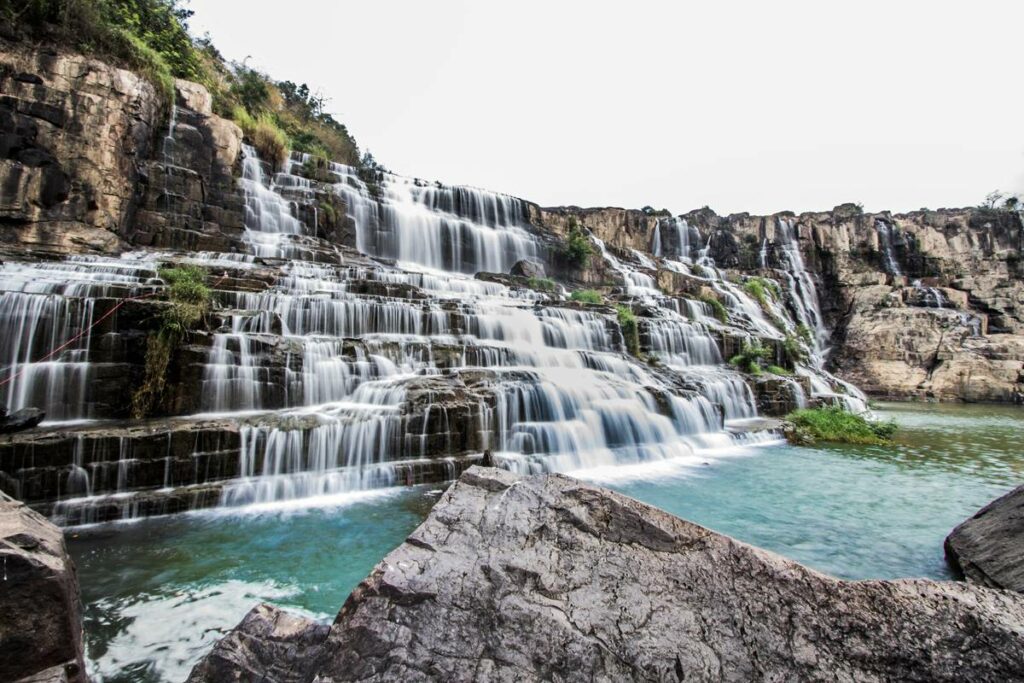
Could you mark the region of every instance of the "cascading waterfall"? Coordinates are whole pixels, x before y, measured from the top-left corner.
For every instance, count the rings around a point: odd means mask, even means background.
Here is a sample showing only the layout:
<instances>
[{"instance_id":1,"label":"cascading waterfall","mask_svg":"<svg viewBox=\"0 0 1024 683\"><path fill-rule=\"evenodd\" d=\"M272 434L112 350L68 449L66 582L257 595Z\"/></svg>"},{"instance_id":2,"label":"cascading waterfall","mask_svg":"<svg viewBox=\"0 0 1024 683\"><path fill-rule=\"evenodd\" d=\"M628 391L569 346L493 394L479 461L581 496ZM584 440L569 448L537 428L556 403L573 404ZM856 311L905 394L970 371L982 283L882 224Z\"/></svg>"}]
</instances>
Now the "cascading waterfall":
<instances>
[{"instance_id":1,"label":"cascading waterfall","mask_svg":"<svg viewBox=\"0 0 1024 683\"><path fill-rule=\"evenodd\" d=\"M875 226L878 237L880 250L883 258L883 263L886 270L889 274L898 277L902 275L902 273L895 255L893 245L893 227L887 222L881 219L875 219Z\"/></svg>"}]
</instances>

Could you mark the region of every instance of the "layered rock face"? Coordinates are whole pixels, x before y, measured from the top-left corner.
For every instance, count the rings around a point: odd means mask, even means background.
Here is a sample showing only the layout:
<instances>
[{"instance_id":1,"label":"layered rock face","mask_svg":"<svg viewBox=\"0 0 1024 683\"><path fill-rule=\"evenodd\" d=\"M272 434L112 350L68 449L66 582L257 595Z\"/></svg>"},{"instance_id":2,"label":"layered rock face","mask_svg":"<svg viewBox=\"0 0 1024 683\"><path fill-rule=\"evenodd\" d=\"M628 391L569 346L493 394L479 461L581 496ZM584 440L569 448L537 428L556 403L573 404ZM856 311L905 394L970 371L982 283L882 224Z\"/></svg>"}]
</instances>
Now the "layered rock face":
<instances>
[{"instance_id":1,"label":"layered rock face","mask_svg":"<svg viewBox=\"0 0 1024 683\"><path fill-rule=\"evenodd\" d=\"M191 681L233 680L273 655L273 670L290 672L267 680L606 680L1021 680L1024 675L1024 596L961 584L919 580L847 582L824 576L781 557L732 540L615 493L559 475L521 477L501 470L473 467L445 494L425 522L352 592L325 639L311 622L288 620L286 629L272 628L284 618L260 607L194 671Z\"/></svg>"},{"instance_id":2,"label":"layered rock face","mask_svg":"<svg viewBox=\"0 0 1024 683\"><path fill-rule=\"evenodd\" d=\"M945 541L946 557L954 571L962 578L979 585L1024 592L1024 486L1020 486L988 504L952 531Z\"/></svg>"},{"instance_id":3,"label":"layered rock face","mask_svg":"<svg viewBox=\"0 0 1024 683\"><path fill-rule=\"evenodd\" d=\"M62 531L25 505L0 494L0 569L3 573L0 592L3 607L0 611L0 681L63 682L83 683L87 680L83 661L82 628L78 584L74 566L65 547Z\"/></svg>"}]
</instances>

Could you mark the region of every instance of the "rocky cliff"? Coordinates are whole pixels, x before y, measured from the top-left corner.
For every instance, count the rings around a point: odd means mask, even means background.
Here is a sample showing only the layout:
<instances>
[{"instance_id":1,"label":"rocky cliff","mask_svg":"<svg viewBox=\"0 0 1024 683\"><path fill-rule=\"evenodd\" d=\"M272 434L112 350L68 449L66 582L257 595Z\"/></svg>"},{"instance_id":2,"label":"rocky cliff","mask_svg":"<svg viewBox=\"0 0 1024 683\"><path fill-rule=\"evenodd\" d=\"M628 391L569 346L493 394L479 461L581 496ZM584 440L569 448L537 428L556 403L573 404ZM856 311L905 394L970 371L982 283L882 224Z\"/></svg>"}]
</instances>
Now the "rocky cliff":
<instances>
[{"instance_id":1,"label":"rocky cliff","mask_svg":"<svg viewBox=\"0 0 1024 683\"><path fill-rule=\"evenodd\" d=\"M776 555L746 545L617 494L558 475L520 477L501 470L472 467L441 498L426 521L352 592L326 636L318 625L259 607L195 669L189 681L245 680L245 671L270 671L270 681L433 680L775 680L940 681L1024 679L1024 599L1017 594L966 585L920 580L846 582L824 576Z\"/></svg>"},{"instance_id":2,"label":"rocky cliff","mask_svg":"<svg viewBox=\"0 0 1024 683\"><path fill-rule=\"evenodd\" d=\"M978 585L1024 592L1024 486L1020 486L986 505L973 516L958 526L950 533L945 542L946 559L958 576Z\"/></svg>"},{"instance_id":3,"label":"rocky cliff","mask_svg":"<svg viewBox=\"0 0 1024 683\"><path fill-rule=\"evenodd\" d=\"M25 505L0 494L0 569L3 575L0 584L0 681L32 681L36 683L84 683L87 679L83 660L82 623L78 584L74 565L66 549L62 531Z\"/></svg>"}]
</instances>

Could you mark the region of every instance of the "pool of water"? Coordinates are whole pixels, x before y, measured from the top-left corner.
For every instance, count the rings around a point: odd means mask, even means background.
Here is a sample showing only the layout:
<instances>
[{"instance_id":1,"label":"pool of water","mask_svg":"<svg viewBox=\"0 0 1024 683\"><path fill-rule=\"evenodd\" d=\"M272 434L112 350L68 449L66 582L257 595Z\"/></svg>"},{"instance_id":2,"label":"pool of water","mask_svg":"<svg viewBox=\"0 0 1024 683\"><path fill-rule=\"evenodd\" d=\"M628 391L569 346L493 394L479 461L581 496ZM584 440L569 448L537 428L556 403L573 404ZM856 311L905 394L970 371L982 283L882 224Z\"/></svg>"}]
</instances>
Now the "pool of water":
<instances>
[{"instance_id":1,"label":"pool of water","mask_svg":"<svg viewBox=\"0 0 1024 683\"><path fill-rule=\"evenodd\" d=\"M876 412L901 424L895 447L835 446L802 449L779 445L716 454L702 467L663 465L582 472L577 474L744 541L784 554L815 568L844 578L948 577L941 542L950 529L989 500L1024 480L1024 409L1011 407L881 404ZM93 676L104 681L181 681L201 654L257 602L267 601L323 619L331 619L353 587L424 518L440 491L437 487L415 487L324 501L299 508L277 507L229 513L215 511L68 531L69 544L78 566L85 608L87 649Z\"/></svg>"}]
</instances>

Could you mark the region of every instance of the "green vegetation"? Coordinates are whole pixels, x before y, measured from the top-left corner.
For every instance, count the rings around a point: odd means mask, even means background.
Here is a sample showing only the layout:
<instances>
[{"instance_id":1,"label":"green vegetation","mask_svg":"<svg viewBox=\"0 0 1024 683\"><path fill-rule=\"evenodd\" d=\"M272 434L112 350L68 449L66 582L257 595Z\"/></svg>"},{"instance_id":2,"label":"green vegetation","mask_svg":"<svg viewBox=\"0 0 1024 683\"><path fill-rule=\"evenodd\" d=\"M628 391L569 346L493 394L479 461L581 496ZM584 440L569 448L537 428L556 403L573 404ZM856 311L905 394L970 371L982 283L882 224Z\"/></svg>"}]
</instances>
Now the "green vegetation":
<instances>
[{"instance_id":1,"label":"green vegetation","mask_svg":"<svg viewBox=\"0 0 1024 683\"><path fill-rule=\"evenodd\" d=\"M777 300L781 298L781 291L778 285L775 281L763 277L755 276L747 279L743 286L745 291L761 305L762 309L769 310L768 295Z\"/></svg>"},{"instance_id":2,"label":"green vegetation","mask_svg":"<svg viewBox=\"0 0 1024 683\"><path fill-rule=\"evenodd\" d=\"M814 335L811 329L804 323L797 324L796 335L810 347L813 347L814 339Z\"/></svg>"},{"instance_id":3,"label":"green vegetation","mask_svg":"<svg viewBox=\"0 0 1024 683\"><path fill-rule=\"evenodd\" d=\"M731 358L729 362L733 365L750 374L755 375L761 375L766 366L766 362L771 354L769 350L758 342L749 342L744 342L739 353Z\"/></svg>"},{"instance_id":4,"label":"green vegetation","mask_svg":"<svg viewBox=\"0 0 1024 683\"><path fill-rule=\"evenodd\" d=\"M172 353L205 319L210 307L211 291L205 283L205 271L192 266L159 269L159 275L168 286L167 292L170 305L162 312L159 329L148 337L145 359L145 373L142 385L137 389L132 399L132 416L138 419L150 415L164 399L169 364Z\"/></svg>"},{"instance_id":5,"label":"green vegetation","mask_svg":"<svg viewBox=\"0 0 1024 683\"><path fill-rule=\"evenodd\" d=\"M667 217L671 217L671 213L668 209L664 208L660 210L655 210L651 205L645 205L641 210L645 215L650 216Z\"/></svg>"},{"instance_id":6,"label":"green vegetation","mask_svg":"<svg viewBox=\"0 0 1024 683\"><path fill-rule=\"evenodd\" d=\"M228 65L207 37L193 41L186 25L192 13L182 0L0 0L0 28L6 35L63 46L133 70L151 82L169 105L174 97L174 77L201 83L211 92L215 113L235 120L258 150L266 149L270 160L281 159L281 148L311 153L318 150L335 160L352 165L360 165L359 149L347 129L324 110L329 100L311 91L306 84L279 82L243 65Z\"/></svg>"},{"instance_id":7,"label":"green vegetation","mask_svg":"<svg viewBox=\"0 0 1024 683\"><path fill-rule=\"evenodd\" d=\"M806 445L820 441L855 444L884 445L889 443L897 428L894 422L884 422L872 421L836 406L831 406L813 409L803 409L792 412L785 418L793 427L786 433L791 442Z\"/></svg>"},{"instance_id":8,"label":"green vegetation","mask_svg":"<svg viewBox=\"0 0 1024 683\"><path fill-rule=\"evenodd\" d=\"M571 293L570 299L573 301L590 304L600 304L604 303L604 299L602 295L595 290L576 290Z\"/></svg>"},{"instance_id":9,"label":"green vegetation","mask_svg":"<svg viewBox=\"0 0 1024 683\"><path fill-rule=\"evenodd\" d=\"M710 307L715 318L724 323L728 321L728 311L722 302L716 298L708 295L701 295L697 297L697 299Z\"/></svg>"},{"instance_id":10,"label":"green vegetation","mask_svg":"<svg viewBox=\"0 0 1024 683\"><path fill-rule=\"evenodd\" d=\"M793 372L789 370L776 365L768 365L763 369L769 373L781 376L793 376Z\"/></svg>"},{"instance_id":11,"label":"green vegetation","mask_svg":"<svg viewBox=\"0 0 1024 683\"><path fill-rule=\"evenodd\" d=\"M575 267L580 269L586 268L593 253L593 247L587 236L582 229L575 217L570 217L568 223L568 234L565 245L563 248L563 254L567 261Z\"/></svg>"},{"instance_id":12,"label":"green vegetation","mask_svg":"<svg viewBox=\"0 0 1024 683\"><path fill-rule=\"evenodd\" d=\"M799 363L807 362L808 356L807 348L797 336L787 332L782 344L783 352L788 363L794 366Z\"/></svg>"},{"instance_id":13,"label":"green vegetation","mask_svg":"<svg viewBox=\"0 0 1024 683\"><path fill-rule=\"evenodd\" d=\"M640 353L639 334L638 322L631 308L621 304L617 306L617 317L627 351L634 356L639 357Z\"/></svg>"},{"instance_id":14,"label":"green vegetation","mask_svg":"<svg viewBox=\"0 0 1024 683\"><path fill-rule=\"evenodd\" d=\"M703 278L707 278L709 276L707 271L702 265L698 264L693 264L690 269L692 274L697 277Z\"/></svg>"},{"instance_id":15,"label":"green vegetation","mask_svg":"<svg viewBox=\"0 0 1024 683\"><path fill-rule=\"evenodd\" d=\"M553 279L545 277L537 277L533 276L528 278L527 282L527 286L531 289L544 292L553 292L557 290L557 284Z\"/></svg>"}]
</instances>

